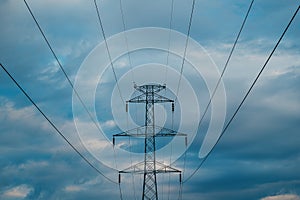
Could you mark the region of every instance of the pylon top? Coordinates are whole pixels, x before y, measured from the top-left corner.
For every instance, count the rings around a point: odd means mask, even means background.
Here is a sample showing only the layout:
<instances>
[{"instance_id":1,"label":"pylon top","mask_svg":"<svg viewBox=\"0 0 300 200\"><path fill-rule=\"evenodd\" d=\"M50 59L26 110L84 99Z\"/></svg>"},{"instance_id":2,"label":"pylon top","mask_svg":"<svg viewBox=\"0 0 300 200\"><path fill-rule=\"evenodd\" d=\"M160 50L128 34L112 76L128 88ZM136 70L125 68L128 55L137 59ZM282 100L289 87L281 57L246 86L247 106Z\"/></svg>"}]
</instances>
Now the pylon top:
<instances>
[{"instance_id":1,"label":"pylon top","mask_svg":"<svg viewBox=\"0 0 300 200\"><path fill-rule=\"evenodd\" d=\"M135 83L134 88L137 90L143 93L146 93L147 91L156 92L160 92L162 90L166 89L166 85L164 84L165 85L157 84L148 84L139 86L138 87Z\"/></svg>"},{"instance_id":2,"label":"pylon top","mask_svg":"<svg viewBox=\"0 0 300 200\"><path fill-rule=\"evenodd\" d=\"M172 100L163 96L159 95L158 93L163 90L166 89L166 85L156 84L149 84L138 86L135 83L134 88L138 91L140 92L143 93L127 101L127 103L159 103L170 102L174 102L174 100Z\"/></svg>"}]
</instances>

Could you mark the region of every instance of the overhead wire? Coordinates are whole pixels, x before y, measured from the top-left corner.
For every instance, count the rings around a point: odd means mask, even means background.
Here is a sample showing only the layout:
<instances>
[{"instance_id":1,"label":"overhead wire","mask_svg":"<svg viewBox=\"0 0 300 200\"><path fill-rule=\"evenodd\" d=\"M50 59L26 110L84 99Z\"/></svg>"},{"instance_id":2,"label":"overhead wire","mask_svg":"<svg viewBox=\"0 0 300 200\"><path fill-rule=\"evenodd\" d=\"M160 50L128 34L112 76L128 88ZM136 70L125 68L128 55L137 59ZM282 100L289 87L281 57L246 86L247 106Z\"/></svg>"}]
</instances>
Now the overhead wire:
<instances>
[{"instance_id":1,"label":"overhead wire","mask_svg":"<svg viewBox=\"0 0 300 200\"><path fill-rule=\"evenodd\" d=\"M178 200L182 200L182 194L183 188L183 184L181 181L179 190L178 195Z\"/></svg>"},{"instance_id":2,"label":"overhead wire","mask_svg":"<svg viewBox=\"0 0 300 200\"><path fill-rule=\"evenodd\" d=\"M96 9L100 27L105 43L106 48L109 58L110 62L114 75L119 93L123 103L125 102L122 96L121 92L117 78L115 70L110 52L106 38L106 37L100 13L99 8L97 4L96 0L94 0L94 4ZM126 26L125 21L123 8L122 1L120 0L119 2L120 6L120 10L122 18L122 22L125 39L126 46L127 50L128 60L129 58L129 64L131 68L132 69L132 63L130 54L129 49L128 39L125 30L126 32ZM133 173L132 175L133 185L134 197L136 200L136 196L135 187ZM119 182L119 187L120 197L122 200L122 191L120 183ZM133 83L134 81L134 74L133 70L131 70L132 78ZM130 157L131 165L132 167L132 162L131 151L130 149ZM128 125L128 117L127 119L127 127ZM131 145L130 143L129 141L129 145Z\"/></svg>"},{"instance_id":3,"label":"overhead wire","mask_svg":"<svg viewBox=\"0 0 300 200\"><path fill-rule=\"evenodd\" d=\"M120 199L121 200L123 200L123 196L121 186L121 184L118 184L119 191Z\"/></svg>"},{"instance_id":4,"label":"overhead wire","mask_svg":"<svg viewBox=\"0 0 300 200\"><path fill-rule=\"evenodd\" d=\"M184 67L185 61L187 50L188 45L189 41L190 32L192 23L193 16L194 12L195 4L195 0L193 0L192 5L191 11L189 19L188 29L186 38L182 61L180 70L180 74L177 88L176 92L176 96L175 103L177 102L178 95L181 81Z\"/></svg>"},{"instance_id":5,"label":"overhead wire","mask_svg":"<svg viewBox=\"0 0 300 200\"><path fill-rule=\"evenodd\" d=\"M58 58L45 34L36 18L31 9L29 5L26 0L24 0L24 2L29 12L38 28L44 39L47 45L56 61L60 68L67 80L72 89L82 105L89 116L100 132L100 127L99 127L96 121L89 111L86 105L85 104L77 91L74 86L70 79L61 63Z\"/></svg>"},{"instance_id":6,"label":"overhead wire","mask_svg":"<svg viewBox=\"0 0 300 200\"><path fill-rule=\"evenodd\" d=\"M166 85L167 80L168 68L169 62L170 50L171 40L172 24L173 20L174 4L174 0L171 0L170 18L169 22L169 26L168 41L168 45L167 56L166 60L165 73L165 79L164 81Z\"/></svg>"},{"instance_id":7,"label":"overhead wire","mask_svg":"<svg viewBox=\"0 0 300 200\"><path fill-rule=\"evenodd\" d=\"M129 63L131 69L132 81L135 82L134 79L134 75L132 62L130 53L129 48L128 38L126 32L127 28L126 27L125 18L123 6L122 0L119 0L120 8L122 22L123 30L125 41L126 47Z\"/></svg>"},{"instance_id":8,"label":"overhead wire","mask_svg":"<svg viewBox=\"0 0 300 200\"><path fill-rule=\"evenodd\" d=\"M107 53L110 63L111 68L113 72L114 77L119 94L120 97L122 102L124 105L126 104L123 98L120 88L118 80L115 69L112 59L112 58L108 44L106 36L104 29L103 23L102 22L99 8L97 2L97 0L94 0L94 4L96 11L98 19L98 20L102 34L104 41ZM121 200L123 199L122 194L121 184L119 181L118 186L119 184L119 190L120 198ZM116 156L116 152L114 147L113 149L114 153L114 157L116 168L117 169L118 169L117 165Z\"/></svg>"},{"instance_id":9,"label":"overhead wire","mask_svg":"<svg viewBox=\"0 0 300 200\"><path fill-rule=\"evenodd\" d=\"M251 3L250 3L245 16L242 23L238 33L232 47L228 57L226 61L223 69L215 87L214 88L214 89L207 105L205 108L203 113L199 121L198 126L199 128L202 123L210 106L213 99L220 84L224 74L235 49L237 43L244 27L247 20L250 12L252 8L254 1L255 0L252 0Z\"/></svg>"},{"instance_id":10,"label":"overhead wire","mask_svg":"<svg viewBox=\"0 0 300 200\"><path fill-rule=\"evenodd\" d=\"M95 125L99 132L103 134L100 127L99 127L98 123L94 117L92 115L85 104L78 92L74 86L72 82L66 72L63 66L59 60L49 41L46 36L43 30L35 16L32 10L26 0L24 0L24 2L28 11L33 19L41 34L47 45L60 68L72 89L72 91L73 91L80 102L84 109L87 113L89 117L92 121L94 125ZM107 176L106 178L108 178Z\"/></svg>"},{"instance_id":11,"label":"overhead wire","mask_svg":"<svg viewBox=\"0 0 300 200\"><path fill-rule=\"evenodd\" d=\"M170 18L169 23L168 43L168 48L166 60L165 73L165 78L164 83L166 86L167 82L167 78L168 70L169 60L170 52L171 38L172 24L173 20L174 4L174 0L171 0ZM168 174L168 186L167 199L169 200L170 194L170 179L171 174L169 172ZM174 113L172 110L171 117L171 129L173 129ZM172 149L172 142L170 148L169 164L171 165ZM165 91L165 95L166 97L167 90L166 88ZM164 108L166 111L166 106L164 103Z\"/></svg>"},{"instance_id":12,"label":"overhead wire","mask_svg":"<svg viewBox=\"0 0 300 200\"><path fill-rule=\"evenodd\" d=\"M187 149L187 140L186 138L185 144L185 148L183 165L182 180L184 180L184 176L186 168L186 163ZM182 198L183 184L185 182L181 181L180 184L179 196L179 200L183 199Z\"/></svg>"},{"instance_id":13,"label":"overhead wire","mask_svg":"<svg viewBox=\"0 0 300 200\"><path fill-rule=\"evenodd\" d=\"M176 96L175 99L174 104L176 104L178 97L181 81L183 73L186 58L188 43L189 45L189 40L191 28L193 17L195 6L195 0L193 0L192 3L190 15L189 20L187 33L185 43L183 55L180 71L179 79L176 92ZM182 199L182 195L183 185L184 182L182 181L181 180L180 185L178 199ZM185 169L186 156L186 152L185 150L184 161L184 167ZM184 176L184 169L182 173L182 176Z\"/></svg>"},{"instance_id":14,"label":"overhead wire","mask_svg":"<svg viewBox=\"0 0 300 200\"><path fill-rule=\"evenodd\" d=\"M119 3L121 15L123 30L123 32L125 40L126 47L127 53L130 69L132 81L135 85L135 77L133 67L131 56L131 52L129 50L129 46L128 39L126 31L127 29L125 20L125 16L123 6L122 0L119 0ZM135 121L137 121L137 105L135 105Z\"/></svg>"},{"instance_id":15,"label":"overhead wire","mask_svg":"<svg viewBox=\"0 0 300 200\"><path fill-rule=\"evenodd\" d=\"M8 71L4 66L0 63L1 68L4 70L9 77L21 91L34 106L42 115L55 130L63 139L83 160L99 174L105 178L109 181L113 183L117 184L115 181L106 176L95 166L74 146L58 128L50 119L35 102L30 96Z\"/></svg>"},{"instance_id":16,"label":"overhead wire","mask_svg":"<svg viewBox=\"0 0 300 200\"><path fill-rule=\"evenodd\" d=\"M132 148L131 137L129 137L129 146L130 156L131 168L133 165L132 152ZM132 172L131 174L133 185L133 190L134 198L137 199L136 197L135 182L134 176Z\"/></svg>"},{"instance_id":17,"label":"overhead wire","mask_svg":"<svg viewBox=\"0 0 300 200\"><path fill-rule=\"evenodd\" d=\"M236 38L230 52L220 76L214 89L211 95L208 103L204 110L204 111L199 121L198 126L199 127L200 127L209 108L213 99L220 84L224 74L227 68L229 62L235 49L237 43L241 34L245 24L248 18L250 12L252 8L252 6L254 2L254 0L252 0L249 6L243 21Z\"/></svg>"},{"instance_id":18,"label":"overhead wire","mask_svg":"<svg viewBox=\"0 0 300 200\"><path fill-rule=\"evenodd\" d=\"M127 27L126 29L125 17L124 13L122 0L119 0L119 3L121 15L123 30L123 32L125 40L126 47L129 64L132 78L132 82L135 83L134 79L134 75L132 63L129 49L128 38L126 33ZM131 168L133 165L132 154L131 139L129 136L129 144L130 158ZM135 181L133 173L131 173L132 182L133 186L134 199L136 199ZM126 121L127 123L127 129L129 128L128 113L127 111ZM136 109L136 113L137 111L137 107L135 107Z\"/></svg>"},{"instance_id":19,"label":"overhead wire","mask_svg":"<svg viewBox=\"0 0 300 200\"><path fill-rule=\"evenodd\" d=\"M170 196L170 182L171 176L169 172L168 177L168 200L169 200ZM170 145L170 154L172 154L173 149L172 142ZM172 160L171 156L170 155L169 162L171 166Z\"/></svg>"},{"instance_id":20,"label":"overhead wire","mask_svg":"<svg viewBox=\"0 0 300 200\"><path fill-rule=\"evenodd\" d=\"M207 157L204 157L200 164L197 168L184 182L188 181L201 167L203 164L211 154L213 150L219 142L222 137L230 125L233 121L239 111L247 98L258 80L265 68L269 62L275 51L286 33L297 14L300 8L300 5L299 5L283 32L267 58L264 64L257 75L246 93L230 119L224 128L220 135L220 136L216 142L206 156Z\"/></svg>"},{"instance_id":21,"label":"overhead wire","mask_svg":"<svg viewBox=\"0 0 300 200\"><path fill-rule=\"evenodd\" d=\"M106 36L104 29L103 23L102 22L99 8L97 2L97 0L94 0L94 5L96 9L98 20L103 37L105 45L109 59L110 63L113 73L114 77L117 87L120 97L124 105L125 105L125 102L121 93L121 92L118 80L115 69L112 59L112 58L109 48Z\"/></svg>"}]
</instances>

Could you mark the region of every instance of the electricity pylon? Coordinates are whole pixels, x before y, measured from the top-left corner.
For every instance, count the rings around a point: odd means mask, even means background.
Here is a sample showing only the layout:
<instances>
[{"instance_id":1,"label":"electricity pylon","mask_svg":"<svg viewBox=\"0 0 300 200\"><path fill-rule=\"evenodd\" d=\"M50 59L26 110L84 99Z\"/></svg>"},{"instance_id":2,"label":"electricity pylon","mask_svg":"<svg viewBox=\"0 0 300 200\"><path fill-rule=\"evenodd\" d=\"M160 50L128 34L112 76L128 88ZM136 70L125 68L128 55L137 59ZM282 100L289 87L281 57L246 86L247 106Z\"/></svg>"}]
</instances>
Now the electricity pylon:
<instances>
[{"instance_id":1,"label":"electricity pylon","mask_svg":"<svg viewBox=\"0 0 300 200\"><path fill-rule=\"evenodd\" d=\"M172 103L172 112L174 112L174 101L157 93L167 88L165 85L153 84L149 84L140 86L134 85L135 90L141 93L141 94L131 99L126 102L126 113L128 110L128 103L145 103L145 122L143 126L117 134L113 135L113 144L115 144L115 137L127 136L128 137L141 137L145 138L144 143L144 161L140 162L125 169L119 172L119 184L121 180L120 173L135 173L144 175L142 200L158 200L157 185L156 173L179 173L180 178L179 179L181 183L181 171L170 166L168 166L156 160L156 146L155 142L157 137L164 137L185 136L186 139L186 134L180 133L167 128L156 126L155 123L154 113L155 109L155 103Z\"/></svg>"}]
</instances>

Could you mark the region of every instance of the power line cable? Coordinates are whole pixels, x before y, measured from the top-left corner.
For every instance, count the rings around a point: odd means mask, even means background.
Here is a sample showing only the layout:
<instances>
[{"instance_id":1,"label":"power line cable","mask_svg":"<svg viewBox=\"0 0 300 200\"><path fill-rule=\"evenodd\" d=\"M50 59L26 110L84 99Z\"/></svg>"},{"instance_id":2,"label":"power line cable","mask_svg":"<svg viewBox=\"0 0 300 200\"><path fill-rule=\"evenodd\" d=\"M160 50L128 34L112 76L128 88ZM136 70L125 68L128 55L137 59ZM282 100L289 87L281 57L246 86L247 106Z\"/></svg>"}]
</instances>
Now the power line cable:
<instances>
[{"instance_id":1,"label":"power line cable","mask_svg":"<svg viewBox=\"0 0 300 200\"><path fill-rule=\"evenodd\" d=\"M101 175L109 181L116 184L118 183L114 181L106 176L98 169L77 149L76 148L64 135L51 120L47 116L33 100L28 94L22 87L13 77L1 63L0 62L1 67L15 84L27 98L35 107L43 116L48 122L63 139L83 160L99 174Z\"/></svg>"},{"instance_id":2,"label":"power line cable","mask_svg":"<svg viewBox=\"0 0 300 200\"><path fill-rule=\"evenodd\" d=\"M168 43L168 48L166 61L165 72L165 78L164 83L167 84L168 64L169 65L170 48L171 40L171 34L173 18L174 6L174 0L171 0L170 18L169 23ZM168 186L167 199L169 200L170 196L170 178L171 174L169 172L168 174ZM171 167L172 148L172 142L170 150L171 148L169 159L169 163ZM171 129L173 129L173 125L174 113L173 111L172 114ZM166 88L165 91L165 95L166 97L167 90ZM164 108L166 111L166 106L164 103Z\"/></svg>"},{"instance_id":3,"label":"power line cable","mask_svg":"<svg viewBox=\"0 0 300 200\"><path fill-rule=\"evenodd\" d=\"M118 80L114 65L112 59L110 51L108 45L104 29L103 24L101 18L100 11L97 2L97 0L94 0L94 4L96 9L98 20L102 34L104 41L107 53L114 76L119 94L123 104L125 105L125 102L122 95ZM122 6L122 2L120 0L120 7L122 15L122 21L124 30L124 32L126 28L124 18L123 10ZM129 53L129 49L127 36L125 34L125 40L128 54L129 58L130 65L132 66L131 63L131 59ZM119 189L120 199L122 200L123 198L121 186L121 183L119 183ZM117 163L115 153L116 155L115 148L114 150L113 148L114 152L115 163ZM132 78L134 78L133 71L132 73Z\"/></svg>"},{"instance_id":4,"label":"power line cable","mask_svg":"<svg viewBox=\"0 0 300 200\"><path fill-rule=\"evenodd\" d=\"M250 12L252 8L252 6L254 2L254 0L252 0L249 6L243 21L238 33L231 50L228 57L226 61L223 69L215 87L207 105L200 120L198 124L198 127L200 127L209 108L211 104L212 100L213 99L221 81L226 70L229 62L235 49L237 43L241 34L248 17Z\"/></svg>"},{"instance_id":5,"label":"power line cable","mask_svg":"<svg viewBox=\"0 0 300 200\"><path fill-rule=\"evenodd\" d=\"M29 12L38 28L44 39L47 44L47 45L54 57L59 66L67 80L70 85L78 98L88 113L90 113L89 112L83 101L79 95L77 91L74 87L72 82L71 81L62 65L53 49L45 34L44 33L44 32L39 24L39 23L33 13L28 3L24 0L24 2Z\"/></svg>"},{"instance_id":6,"label":"power line cable","mask_svg":"<svg viewBox=\"0 0 300 200\"><path fill-rule=\"evenodd\" d=\"M132 148L131 137L129 137L129 146L130 156L130 160L131 166L130 167L134 166L133 165L132 154ZM133 189L134 199L137 199L136 196L135 181L133 173L131 173L131 176L133 184Z\"/></svg>"},{"instance_id":7,"label":"power line cable","mask_svg":"<svg viewBox=\"0 0 300 200\"><path fill-rule=\"evenodd\" d=\"M203 164L207 159L212 152L213 150L219 142L222 137L229 126L232 122L235 117L248 96L252 90L257 81L267 65L273 54L277 48L290 26L298 12L300 8L300 6L299 5L289 22L273 49L267 59L259 72L248 90L237 108L232 116L221 133L221 135L213 146L213 147L208 153L206 157L204 157L197 169L183 182L186 182L200 169Z\"/></svg>"},{"instance_id":8,"label":"power line cable","mask_svg":"<svg viewBox=\"0 0 300 200\"><path fill-rule=\"evenodd\" d=\"M169 172L168 177L168 196L167 194L168 200L170 199L170 182L171 176ZM173 145L172 147L172 143L171 141L170 148L170 155L172 155L172 151ZM169 160L170 166L172 162L170 161L172 161L172 157L170 156Z\"/></svg>"},{"instance_id":9,"label":"power line cable","mask_svg":"<svg viewBox=\"0 0 300 200\"><path fill-rule=\"evenodd\" d=\"M180 72L180 74L177 88L176 93L176 95L174 103L176 103L177 102L179 90L181 82L183 72L185 61L189 39L190 33L192 22L194 12L195 4L195 0L193 0L192 5L189 21L187 35L185 43L184 51L183 56ZM181 181L180 184L179 197L177 198L182 199L182 197L183 183L185 182ZM184 167L185 165L185 159L184 161Z\"/></svg>"},{"instance_id":10,"label":"power line cable","mask_svg":"<svg viewBox=\"0 0 300 200\"><path fill-rule=\"evenodd\" d=\"M119 182L118 186L119 190L120 199L123 200L123 196L121 188L121 184Z\"/></svg>"},{"instance_id":11,"label":"power line cable","mask_svg":"<svg viewBox=\"0 0 300 200\"><path fill-rule=\"evenodd\" d=\"M128 38L126 32L127 28L126 27L125 18L123 6L122 0L119 0L120 8L122 23L124 34L126 46L127 52L129 63L131 70L132 79L133 83L135 82L134 79L134 74L133 69L132 62L129 50Z\"/></svg>"},{"instance_id":12,"label":"power line cable","mask_svg":"<svg viewBox=\"0 0 300 200\"><path fill-rule=\"evenodd\" d=\"M45 34L38 21L37 20L30 7L26 0L24 0L25 6L26 4L27 9L32 17L35 23L44 39L53 56L58 64L60 68L67 80L73 91L79 100L84 109L87 113L99 132L103 134L100 127L99 127L98 123L94 117L92 115L88 109L84 102L75 88L73 84L70 79L61 63L58 58L50 43Z\"/></svg>"},{"instance_id":13,"label":"power line cable","mask_svg":"<svg viewBox=\"0 0 300 200\"><path fill-rule=\"evenodd\" d=\"M166 85L167 80L168 68L167 68L169 64L170 51L171 37L172 24L173 20L174 4L174 0L171 0L170 18L169 22L169 26L168 41L168 48L166 61L165 74L165 79L164 81Z\"/></svg>"},{"instance_id":14,"label":"power line cable","mask_svg":"<svg viewBox=\"0 0 300 200\"><path fill-rule=\"evenodd\" d=\"M179 190L178 195L178 200L182 200L182 195L183 185L183 181L182 183L181 181Z\"/></svg>"},{"instance_id":15,"label":"power line cable","mask_svg":"<svg viewBox=\"0 0 300 200\"><path fill-rule=\"evenodd\" d=\"M200 127L209 108L214 97L225 72L227 68L229 62L235 49L235 48L240 36L245 24L249 14L252 8L252 6L254 2L254 0L252 0L249 6L243 21L239 31L233 45L229 55L227 59L223 69L215 87L207 105L200 120L198 124L198 127Z\"/></svg>"},{"instance_id":16,"label":"power line cable","mask_svg":"<svg viewBox=\"0 0 300 200\"><path fill-rule=\"evenodd\" d=\"M181 81L183 72L187 50L188 45L189 41L190 32L192 23L193 16L195 4L195 0L193 0L192 5L192 7L189 20L187 35L185 43L185 45L183 57L180 71L180 75L177 89L176 93L176 97L175 102L177 102L178 95Z\"/></svg>"},{"instance_id":17,"label":"power line cable","mask_svg":"<svg viewBox=\"0 0 300 200\"><path fill-rule=\"evenodd\" d=\"M130 69L131 67L132 82L135 83L134 79L134 75L132 63L130 54L129 50L128 37L127 39L126 28L125 17L123 7L122 0L119 0L119 4L120 8L122 23L123 27L123 31L126 45L126 47L128 58ZM131 175L133 187L133 191L134 197L135 200L138 198L136 198L135 181L134 176L132 173ZM131 168L133 165L132 157L132 153L131 148L132 150L131 144L131 140L129 136L129 144L130 158ZM128 115L128 111L126 114L127 130L129 126Z\"/></svg>"},{"instance_id":18,"label":"power line cable","mask_svg":"<svg viewBox=\"0 0 300 200\"><path fill-rule=\"evenodd\" d=\"M105 45L109 59L110 63L113 73L114 77L120 97L124 105L125 105L125 102L122 96L118 81L114 65L112 59L111 55L107 41L103 25L101 18L100 12L99 9L97 2L97 0L94 0L94 5L96 10L99 23L102 34L104 39Z\"/></svg>"}]
</instances>

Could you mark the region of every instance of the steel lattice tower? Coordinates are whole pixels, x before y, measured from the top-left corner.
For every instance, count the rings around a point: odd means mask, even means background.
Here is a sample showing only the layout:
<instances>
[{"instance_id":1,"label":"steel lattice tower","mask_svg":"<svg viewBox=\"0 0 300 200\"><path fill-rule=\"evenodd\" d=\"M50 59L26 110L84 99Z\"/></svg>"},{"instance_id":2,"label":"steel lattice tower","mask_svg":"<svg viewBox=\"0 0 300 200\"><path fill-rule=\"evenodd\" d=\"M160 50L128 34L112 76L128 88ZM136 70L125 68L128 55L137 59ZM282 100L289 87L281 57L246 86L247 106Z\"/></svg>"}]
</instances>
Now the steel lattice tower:
<instances>
[{"instance_id":1,"label":"steel lattice tower","mask_svg":"<svg viewBox=\"0 0 300 200\"><path fill-rule=\"evenodd\" d=\"M179 173L181 183L181 171L161 163L156 160L156 146L155 142L157 137L164 137L185 136L186 139L186 134L179 133L172 130L163 127L159 127L155 125L155 120L154 113L155 103L172 103L172 113L174 110L174 100L170 99L158 94L162 90L166 89L166 85L152 84L139 86L135 85L134 89L141 93L141 94L127 101L127 103L145 103L145 121L144 126L139 127L128 131L113 135L113 144L115 144L115 137L123 136L134 137L144 137L144 161L136 164L130 167L119 172L119 182L121 181L120 174L123 173L138 173L144 175L142 200L158 200L156 173ZM128 109L128 104L126 104L126 112Z\"/></svg>"}]
</instances>

